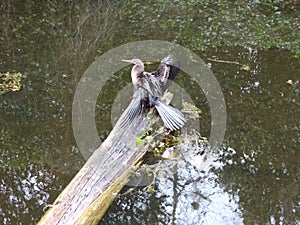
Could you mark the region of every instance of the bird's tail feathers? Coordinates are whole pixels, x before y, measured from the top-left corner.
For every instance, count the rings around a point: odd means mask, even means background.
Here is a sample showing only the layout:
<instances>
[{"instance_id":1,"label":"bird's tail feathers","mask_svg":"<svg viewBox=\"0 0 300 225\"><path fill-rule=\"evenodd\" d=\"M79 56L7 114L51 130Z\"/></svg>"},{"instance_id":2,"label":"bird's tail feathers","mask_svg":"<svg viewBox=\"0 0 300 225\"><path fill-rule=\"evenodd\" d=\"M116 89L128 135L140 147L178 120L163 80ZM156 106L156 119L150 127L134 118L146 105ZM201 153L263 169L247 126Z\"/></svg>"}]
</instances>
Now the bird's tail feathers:
<instances>
[{"instance_id":1,"label":"bird's tail feathers","mask_svg":"<svg viewBox=\"0 0 300 225\"><path fill-rule=\"evenodd\" d=\"M160 101L157 101L156 105L155 103L155 106L158 112L164 123L164 126L169 129L173 131L173 130L177 130L181 128L182 128L186 121L182 112L175 108Z\"/></svg>"}]
</instances>

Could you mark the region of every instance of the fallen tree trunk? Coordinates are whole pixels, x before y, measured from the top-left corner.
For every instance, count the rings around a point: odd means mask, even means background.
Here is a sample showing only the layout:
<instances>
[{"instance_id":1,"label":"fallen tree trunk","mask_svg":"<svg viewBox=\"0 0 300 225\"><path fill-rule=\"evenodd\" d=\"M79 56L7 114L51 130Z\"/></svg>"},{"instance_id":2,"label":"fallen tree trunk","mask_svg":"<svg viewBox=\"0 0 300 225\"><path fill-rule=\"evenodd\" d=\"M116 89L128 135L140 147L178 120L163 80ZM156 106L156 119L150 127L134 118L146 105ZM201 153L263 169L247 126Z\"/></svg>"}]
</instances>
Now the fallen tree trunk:
<instances>
[{"instance_id":1,"label":"fallen tree trunk","mask_svg":"<svg viewBox=\"0 0 300 225\"><path fill-rule=\"evenodd\" d=\"M102 144L93 154L69 184L58 197L53 204L39 222L38 225L51 225L74 224L96 224L102 217L113 200L115 199L116 195L127 182L130 172L136 168L139 161L146 152L147 147L145 143L138 147L136 143L136 138L141 136L146 130L150 123L150 118L137 117L131 125L125 129L121 128L118 122L106 140Z\"/></svg>"}]
</instances>

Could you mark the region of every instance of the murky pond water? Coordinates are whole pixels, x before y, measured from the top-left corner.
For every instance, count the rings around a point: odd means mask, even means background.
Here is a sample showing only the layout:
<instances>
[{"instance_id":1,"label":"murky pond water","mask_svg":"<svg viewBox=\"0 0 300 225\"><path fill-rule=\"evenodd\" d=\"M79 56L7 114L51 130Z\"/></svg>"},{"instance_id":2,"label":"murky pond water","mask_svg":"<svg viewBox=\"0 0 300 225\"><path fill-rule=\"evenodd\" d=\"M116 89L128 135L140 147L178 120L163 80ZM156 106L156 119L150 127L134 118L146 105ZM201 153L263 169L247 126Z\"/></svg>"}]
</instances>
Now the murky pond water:
<instances>
[{"instance_id":1,"label":"murky pond water","mask_svg":"<svg viewBox=\"0 0 300 225\"><path fill-rule=\"evenodd\" d=\"M0 72L13 71L24 73L22 91L0 95L0 224L35 224L41 217L45 206L52 203L84 163L73 136L71 117L73 96L78 82L86 68L99 56L108 50L130 41L152 39L175 41L186 47L191 47L210 67L220 84L225 98L227 110L227 124L224 142L215 159L211 171L203 173L197 162L198 155L186 157L175 164L165 163L164 175L158 176L154 186L155 192L145 190L141 187L117 197L99 224L300 224L299 170L300 148L300 105L299 96L300 64L294 53L275 48L267 49L250 47L239 38L240 47L227 45L233 38L228 34L214 34L214 26L216 6L223 7L221 3L212 6L194 5L184 8L182 16L177 4L166 6L158 2L142 7L138 1L119 3L111 2L101 3L42 3L36 4L19 1L12 3L4 1L0 8L2 20L1 26L3 31L0 37ZM124 73L129 73L129 67L111 77L99 97L96 118L100 137L103 141L112 128L110 114L115 92L130 81L129 75L123 80ZM188 91L195 103L202 111L201 134L208 137L210 132L210 114L208 102L195 83L182 73L175 81ZM201 44L194 39L199 27L209 32ZM293 12L283 8L282 13L290 13L291 22L295 21ZM211 24L192 22L203 17ZM193 12L198 7L204 11L199 15ZM166 23L157 28L162 16ZM151 14L150 10L158 15L163 12L169 12L158 17ZM189 25L179 22L188 19ZM215 41L221 35L219 46ZM243 65L249 66L249 70L242 69ZM144 13L139 15L135 11ZM222 15L229 16L222 11ZM245 25L245 20L240 22Z\"/></svg>"}]
</instances>

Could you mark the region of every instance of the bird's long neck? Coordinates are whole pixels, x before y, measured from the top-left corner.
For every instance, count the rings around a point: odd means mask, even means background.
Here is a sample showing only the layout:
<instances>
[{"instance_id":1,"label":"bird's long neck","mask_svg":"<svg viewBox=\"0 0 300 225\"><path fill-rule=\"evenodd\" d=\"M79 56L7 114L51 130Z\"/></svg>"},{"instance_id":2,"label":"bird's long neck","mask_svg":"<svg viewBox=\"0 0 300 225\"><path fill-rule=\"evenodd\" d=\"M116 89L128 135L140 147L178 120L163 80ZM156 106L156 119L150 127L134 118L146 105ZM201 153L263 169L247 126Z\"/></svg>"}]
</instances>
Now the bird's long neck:
<instances>
[{"instance_id":1,"label":"bird's long neck","mask_svg":"<svg viewBox=\"0 0 300 225\"><path fill-rule=\"evenodd\" d=\"M134 65L131 71L131 76L132 82L134 86L137 86L140 78L141 73L144 71L144 66L138 65Z\"/></svg>"}]
</instances>

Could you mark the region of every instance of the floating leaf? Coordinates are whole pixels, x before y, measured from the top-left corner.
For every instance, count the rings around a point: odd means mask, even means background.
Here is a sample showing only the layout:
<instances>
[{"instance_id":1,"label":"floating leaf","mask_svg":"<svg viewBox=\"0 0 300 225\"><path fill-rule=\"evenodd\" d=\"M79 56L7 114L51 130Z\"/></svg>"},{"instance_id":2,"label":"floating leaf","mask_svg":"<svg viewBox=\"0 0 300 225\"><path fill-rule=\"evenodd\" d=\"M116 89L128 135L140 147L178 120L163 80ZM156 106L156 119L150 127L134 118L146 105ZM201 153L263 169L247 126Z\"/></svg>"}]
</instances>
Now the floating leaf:
<instances>
[{"instance_id":1,"label":"floating leaf","mask_svg":"<svg viewBox=\"0 0 300 225\"><path fill-rule=\"evenodd\" d=\"M250 70L251 72L251 68L249 66L245 65L243 65L241 69L241 70L249 72Z\"/></svg>"}]
</instances>

